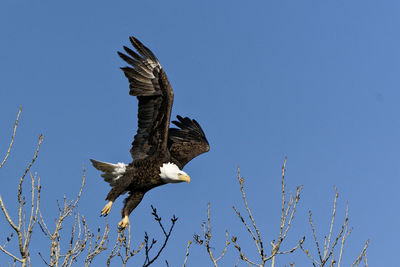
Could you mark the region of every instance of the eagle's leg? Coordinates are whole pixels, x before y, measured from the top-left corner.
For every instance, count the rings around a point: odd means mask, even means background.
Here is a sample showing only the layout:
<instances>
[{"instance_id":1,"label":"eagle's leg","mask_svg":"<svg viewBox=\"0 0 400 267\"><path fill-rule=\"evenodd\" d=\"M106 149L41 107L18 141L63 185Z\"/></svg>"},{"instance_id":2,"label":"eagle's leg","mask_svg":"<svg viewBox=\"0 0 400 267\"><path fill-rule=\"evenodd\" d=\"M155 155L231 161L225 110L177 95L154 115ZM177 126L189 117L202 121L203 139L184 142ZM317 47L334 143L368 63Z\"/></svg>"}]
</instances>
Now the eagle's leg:
<instances>
[{"instance_id":1,"label":"eagle's leg","mask_svg":"<svg viewBox=\"0 0 400 267\"><path fill-rule=\"evenodd\" d=\"M118 229L121 231L125 230L126 228L129 224L129 218L128 216L124 216L122 220L118 223Z\"/></svg>"},{"instance_id":2,"label":"eagle's leg","mask_svg":"<svg viewBox=\"0 0 400 267\"><path fill-rule=\"evenodd\" d=\"M109 201L104 207L101 212L100 216L106 216L110 213L113 202L114 201Z\"/></svg>"},{"instance_id":3,"label":"eagle's leg","mask_svg":"<svg viewBox=\"0 0 400 267\"><path fill-rule=\"evenodd\" d=\"M124 185L124 184L119 183L117 182L109 192L106 198L109 202L105 205L101 212L101 215L99 216L106 216L110 213L113 202L122 194L123 194L126 189ZM117 180L119 181L121 180Z\"/></svg>"},{"instance_id":4,"label":"eagle's leg","mask_svg":"<svg viewBox=\"0 0 400 267\"><path fill-rule=\"evenodd\" d=\"M122 231L128 226L129 222L129 216L132 211L136 208L141 201L144 195L144 192L138 191L132 191L134 192L130 192L130 194L125 200L123 209L121 210L121 214L123 219L119 222L118 227L120 231Z\"/></svg>"}]
</instances>

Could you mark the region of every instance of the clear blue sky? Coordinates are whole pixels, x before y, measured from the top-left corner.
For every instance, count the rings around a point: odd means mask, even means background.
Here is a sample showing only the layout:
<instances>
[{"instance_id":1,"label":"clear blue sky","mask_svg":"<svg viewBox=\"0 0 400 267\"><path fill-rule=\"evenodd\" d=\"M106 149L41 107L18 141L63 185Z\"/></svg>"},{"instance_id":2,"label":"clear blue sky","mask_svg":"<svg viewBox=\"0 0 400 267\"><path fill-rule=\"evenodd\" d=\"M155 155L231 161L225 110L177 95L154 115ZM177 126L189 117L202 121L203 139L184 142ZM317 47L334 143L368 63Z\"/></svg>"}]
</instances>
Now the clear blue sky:
<instances>
[{"instance_id":1,"label":"clear blue sky","mask_svg":"<svg viewBox=\"0 0 400 267\"><path fill-rule=\"evenodd\" d=\"M55 200L74 197L80 184L83 163L87 169L87 184L79 209L93 228L105 221L98 216L109 188L90 164L89 158L113 162L130 162L130 144L136 131L137 100L128 95L128 83L119 67L125 66L116 54L133 34L152 49L165 69L175 92L175 100L172 113L196 118L203 126L211 146L211 151L192 161L185 169L193 178L190 184L167 185L151 191L131 216L135 245L141 240L145 231L160 237L159 231L151 216L150 204L156 206L165 220L174 213L179 219L175 232L158 266L162 266L166 258L172 266L182 266L187 240L201 231L201 221L205 219L207 202L211 202L211 211L216 254L223 246L225 229L237 236L252 256L255 249L231 207L237 204L244 213L236 175L237 165L245 178L249 201L266 243L276 238L280 217L280 170L283 160L287 156L287 188L294 192L297 185L304 185L295 220L284 248L290 248L303 234L307 236L305 247L312 247L312 237L308 223L308 209L312 210L320 238L328 231L335 184L339 189L338 218L342 222L347 201L350 209L350 225L355 228L345 247L345 267L351 264L367 239L372 239L367 253L370 266L396 266L398 250L400 217L398 213L400 114L400 72L399 1L316 1L303 0L298 1L252 1L246 4L241 1L62 1L2 1L0 5L0 154L5 154L18 107L22 105L23 111L14 149L5 168L0 171L0 192L7 203L14 203L17 180L33 153L40 132L46 136L35 169L42 178L42 208L50 224L56 216L57 208ZM208 266L209 260L203 247L192 245L188 266ZM33 242L37 244L31 251L35 266L41 266L37 251L48 252L47 246L37 228ZM297 266L312 265L305 255L298 253L278 258L279 267L294 260ZM109 215L114 237L122 205L122 197ZM237 258L237 252L231 246L221 266L232 266ZM1 230L0 244L11 230L0 215ZM0 253L1 266L9 259Z\"/></svg>"}]
</instances>

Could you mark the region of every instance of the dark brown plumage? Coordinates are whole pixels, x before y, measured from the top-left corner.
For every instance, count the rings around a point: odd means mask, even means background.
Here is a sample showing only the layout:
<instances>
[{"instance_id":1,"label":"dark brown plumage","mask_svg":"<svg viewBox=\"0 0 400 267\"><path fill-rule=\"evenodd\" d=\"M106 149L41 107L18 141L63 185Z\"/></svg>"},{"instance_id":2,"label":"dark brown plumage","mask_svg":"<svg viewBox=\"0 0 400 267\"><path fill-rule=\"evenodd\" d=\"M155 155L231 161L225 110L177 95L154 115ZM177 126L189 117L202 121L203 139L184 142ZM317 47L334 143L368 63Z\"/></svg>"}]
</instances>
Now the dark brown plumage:
<instances>
[{"instance_id":1,"label":"dark brown plumage","mask_svg":"<svg viewBox=\"0 0 400 267\"><path fill-rule=\"evenodd\" d=\"M185 117L177 116L177 121L172 122L178 128L169 128L169 124L173 100L173 91L166 75L158 60L150 50L134 37L129 38L137 53L126 46L122 47L128 55L118 52L119 56L131 66L121 68L128 79L130 89L129 94L138 97L138 128L130 150L133 160L129 165L120 163L114 164L92 160L94 167L103 172L102 176L112 187L106 198L109 202L102 211L101 215L107 215L110 211L112 203L123 193L129 192L129 196L125 199L125 203L121 212L123 219L118 225L123 230L129 222L128 216L140 202L146 192L155 187L172 182L190 181L190 177L180 170L193 158L209 150L209 145L205 135L197 121Z\"/></svg>"}]
</instances>

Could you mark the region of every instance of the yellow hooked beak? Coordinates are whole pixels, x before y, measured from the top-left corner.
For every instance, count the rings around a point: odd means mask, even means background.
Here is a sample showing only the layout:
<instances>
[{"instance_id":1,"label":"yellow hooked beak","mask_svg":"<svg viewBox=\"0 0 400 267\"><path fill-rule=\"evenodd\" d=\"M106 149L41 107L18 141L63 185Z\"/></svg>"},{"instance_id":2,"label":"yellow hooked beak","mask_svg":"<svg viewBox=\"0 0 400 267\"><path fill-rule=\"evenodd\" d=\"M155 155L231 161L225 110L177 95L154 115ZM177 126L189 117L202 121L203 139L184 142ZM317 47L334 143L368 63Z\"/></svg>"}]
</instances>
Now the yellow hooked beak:
<instances>
[{"instance_id":1,"label":"yellow hooked beak","mask_svg":"<svg viewBox=\"0 0 400 267\"><path fill-rule=\"evenodd\" d=\"M190 183L190 176L186 174L185 175L181 175L179 178L180 180L186 182Z\"/></svg>"}]
</instances>

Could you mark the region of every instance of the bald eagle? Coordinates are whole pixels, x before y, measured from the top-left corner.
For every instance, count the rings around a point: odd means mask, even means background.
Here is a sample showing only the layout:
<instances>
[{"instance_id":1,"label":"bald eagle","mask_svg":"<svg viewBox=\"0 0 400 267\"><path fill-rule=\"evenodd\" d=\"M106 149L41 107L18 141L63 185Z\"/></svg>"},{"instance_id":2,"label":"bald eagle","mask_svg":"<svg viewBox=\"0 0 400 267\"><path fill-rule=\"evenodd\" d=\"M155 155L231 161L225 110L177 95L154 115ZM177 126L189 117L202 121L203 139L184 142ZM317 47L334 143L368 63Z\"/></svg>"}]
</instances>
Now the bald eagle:
<instances>
[{"instance_id":1,"label":"bald eagle","mask_svg":"<svg viewBox=\"0 0 400 267\"><path fill-rule=\"evenodd\" d=\"M130 164L119 163L115 164L91 159L93 166L103 172L102 177L112 188L106 197L107 203L101 212L101 216L107 216L113 204L118 197L126 192L130 192L124 202L124 206L121 212L122 218L118 225L120 230L124 230L129 223L129 215L139 204L146 192L156 187L169 183L190 182L190 176L181 169L191 160L202 153L209 151L209 144L202 129L196 120L185 117L177 116L177 121L171 121L178 128L170 128L170 118L174 94L166 74L154 54L135 37L130 37L130 41L137 53L124 45L125 54L118 52L119 56L131 66L121 68L129 82L129 94L138 97L138 128L130 150L133 160Z\"/></svg>"}]
</instances>

